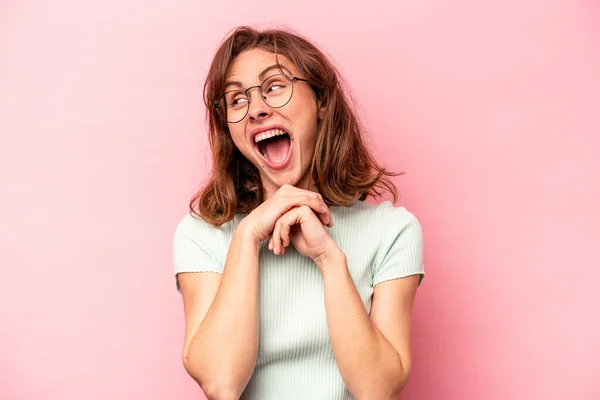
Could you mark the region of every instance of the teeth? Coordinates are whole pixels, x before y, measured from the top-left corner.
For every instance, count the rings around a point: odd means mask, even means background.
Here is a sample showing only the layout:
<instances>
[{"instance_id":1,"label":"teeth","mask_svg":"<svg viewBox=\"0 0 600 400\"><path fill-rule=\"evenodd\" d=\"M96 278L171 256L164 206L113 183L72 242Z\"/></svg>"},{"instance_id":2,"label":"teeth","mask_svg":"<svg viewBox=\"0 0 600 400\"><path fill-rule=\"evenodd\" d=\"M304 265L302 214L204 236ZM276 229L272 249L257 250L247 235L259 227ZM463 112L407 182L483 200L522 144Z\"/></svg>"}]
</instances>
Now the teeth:
<instances>
[{"instance_id":1,"label":"teeth","mask_svg":"<svg viewBox=\"0 0 600 400\"><path fill-rule=\"evenodd\" d=\"M280 129L273 129L273 130L262 132L256 135L255 135L254 139L256 143L257 143L263 140L276 136L286 134L286 132Z\"/></svg>"}]
</instances>

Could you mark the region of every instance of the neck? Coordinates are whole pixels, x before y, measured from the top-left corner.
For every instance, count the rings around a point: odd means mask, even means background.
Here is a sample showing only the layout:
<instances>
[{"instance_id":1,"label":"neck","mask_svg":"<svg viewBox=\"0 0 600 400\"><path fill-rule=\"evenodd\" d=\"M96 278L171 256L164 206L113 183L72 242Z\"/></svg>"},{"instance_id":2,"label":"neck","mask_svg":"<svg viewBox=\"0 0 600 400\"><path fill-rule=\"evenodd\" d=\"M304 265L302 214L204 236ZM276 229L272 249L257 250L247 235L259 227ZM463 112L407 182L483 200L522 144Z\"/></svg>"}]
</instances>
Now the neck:
<instances>
[{"instance_id":1,"label":"neck","mask_svg":"<svg viewBox=\"0 0 600 400\"><path fill-rule=\"evenodd\" d=\"M294 186L300 189L306 190L318 193L318 190L315 184L311 182L309 174L307 174L298 182ZM278 191L280 187L271 182L267 183L263 181L264 195L264 201L265 201L274 195Z\"/></svg>"}]
</instances>

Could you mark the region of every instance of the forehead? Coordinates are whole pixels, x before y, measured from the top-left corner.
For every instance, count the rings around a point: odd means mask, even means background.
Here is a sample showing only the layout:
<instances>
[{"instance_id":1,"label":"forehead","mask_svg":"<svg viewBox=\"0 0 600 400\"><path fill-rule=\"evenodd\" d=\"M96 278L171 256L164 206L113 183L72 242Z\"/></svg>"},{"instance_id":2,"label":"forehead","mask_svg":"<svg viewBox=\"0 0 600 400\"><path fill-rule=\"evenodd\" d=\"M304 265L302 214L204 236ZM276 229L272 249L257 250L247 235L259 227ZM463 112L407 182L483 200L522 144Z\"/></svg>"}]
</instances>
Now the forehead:
<instances>
[{"instance_id":1,"label":"forehead","mask_svg":"<svg viewBox=\"0 0 600 400\"><path fill-rule=\"evenodd\" d=\"M242 52L234 59L229 69L227 80L235 80L248 83L256 80L261 72L272 65L276 65L278 60L280 65L288 69L292 74L296 74L296 69L292 62L286 57L280 54L276 56L275 54L262 49L250 49ZM279 69L275 69L273 73L279 73Z\"/></svg>"}]
</instances>

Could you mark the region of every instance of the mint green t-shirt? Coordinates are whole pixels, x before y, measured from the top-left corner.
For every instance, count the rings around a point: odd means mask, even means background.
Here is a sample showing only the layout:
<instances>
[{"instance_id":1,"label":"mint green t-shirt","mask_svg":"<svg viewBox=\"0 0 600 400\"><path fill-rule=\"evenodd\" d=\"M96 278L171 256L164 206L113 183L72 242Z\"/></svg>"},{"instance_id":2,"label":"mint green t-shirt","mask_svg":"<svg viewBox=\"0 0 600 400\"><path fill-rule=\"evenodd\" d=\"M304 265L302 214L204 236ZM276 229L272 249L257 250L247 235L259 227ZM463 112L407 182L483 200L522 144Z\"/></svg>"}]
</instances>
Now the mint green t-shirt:
<instances>
[{"instance_id":1,"label":"mint green t-shirt","mask_svg":"<svg viewBox=\"0 0 600 400\"><path fill-rule=\"evenodd\" d=\"M343 381L332 352L326 319L322 276L312 260L301 255L290 245L283 256L276 256L268 250L266 241L261 245L259 264L260 272L259 295L259 352L253 375L241 398L256 400L287 399L347 400L352 398ZM420 223L406 208L393 206L389 201L376 205L357 200L351 207L330 207L335 227L327 228L330 235L346 255L349 271L366 310L370 312L374 286L385 281L417 274L424 276L423 253L423 236ZM218 228L188 213L178 224L174 237L174 258L175 276L182 272L213 272L222 273L234 230L244 215L238 215L231 221Z\"/></svg>"}]
</instances>

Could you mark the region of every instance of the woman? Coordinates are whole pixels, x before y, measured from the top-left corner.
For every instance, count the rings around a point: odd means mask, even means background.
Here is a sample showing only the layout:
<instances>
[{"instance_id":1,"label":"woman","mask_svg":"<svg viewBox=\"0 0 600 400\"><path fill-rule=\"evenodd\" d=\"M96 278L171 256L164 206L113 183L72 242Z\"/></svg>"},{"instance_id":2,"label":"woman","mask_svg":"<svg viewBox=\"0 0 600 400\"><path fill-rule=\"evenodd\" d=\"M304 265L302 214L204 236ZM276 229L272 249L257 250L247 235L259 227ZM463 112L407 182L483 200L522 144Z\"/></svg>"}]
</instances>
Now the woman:
<instances>
[{"instance_id":1,"label":"woman","mask_svg":"<svg viewBox=\"0 0 600 400\"><path fill-rule=\"evenodd\" d=\"M211 179L190 203L191 212L181 220L174 235L175 277L183 298L186 327L182 363L210 399L392 399L405 386L410 370L410 318L415 293L423 275L421 226L410 212L389 202L375 205L364 202L368 195L377 195L384 189L397 196L388 171L378 165L364 145L359 124L343 92L338 73L321 51L301 36L281 30L258 31L248 27L237 28L218 48L204 86L213 162Z\"/></svg>"}]
</instances>

